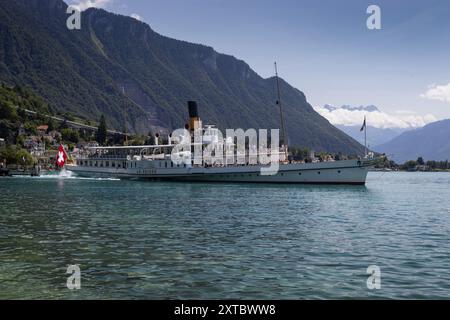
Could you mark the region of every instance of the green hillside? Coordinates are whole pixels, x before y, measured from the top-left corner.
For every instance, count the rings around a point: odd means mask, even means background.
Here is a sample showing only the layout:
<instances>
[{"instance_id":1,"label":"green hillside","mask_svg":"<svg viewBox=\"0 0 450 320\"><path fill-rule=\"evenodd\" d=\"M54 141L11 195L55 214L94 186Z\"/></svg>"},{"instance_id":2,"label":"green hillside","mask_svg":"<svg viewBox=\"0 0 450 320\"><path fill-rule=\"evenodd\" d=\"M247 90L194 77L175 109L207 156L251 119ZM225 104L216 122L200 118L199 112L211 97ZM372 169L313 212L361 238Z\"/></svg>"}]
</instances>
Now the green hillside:
<instances>
[{"instance_id":1,"label":"green hillside","mask_svg":"<svg viewBox=\"0 0 450 320\"><path fill-rule=\"evenodd\" d=\"M103 112L110 127L122 130L126 120L128 130L144 134L151 130L167 130L183 127L187 117L186 100L196 100L199 104L201 117L208 123L218 124L222 128L279 128L279 116L276 104L275 78L264 79L254 72L246 63L231 56L218 53L210 47L167 38L156 33L148 25L131 18L96 9L90 9L82 13L82 30L70 32L66 27L66 4L60 0L0 0L0 80L10 85L20 85L28 87L46 100L52 108L61 113L69 112L88 119L99 119ZM302 92L281 80L281 88L290 144L302 147L308 147L319 151L342 152L348 154L363 153L363 146L334 127L311 108Z\"/></svg>"}]
</instances>

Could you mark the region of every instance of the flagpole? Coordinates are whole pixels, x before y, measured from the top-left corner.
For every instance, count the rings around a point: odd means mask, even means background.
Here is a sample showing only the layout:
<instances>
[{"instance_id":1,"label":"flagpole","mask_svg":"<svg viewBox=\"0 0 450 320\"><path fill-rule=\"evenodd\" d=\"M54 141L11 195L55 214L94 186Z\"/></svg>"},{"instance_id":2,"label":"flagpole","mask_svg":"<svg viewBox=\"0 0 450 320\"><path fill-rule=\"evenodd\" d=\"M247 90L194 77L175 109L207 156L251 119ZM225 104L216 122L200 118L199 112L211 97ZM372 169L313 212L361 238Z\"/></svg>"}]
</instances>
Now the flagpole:
<instances>
[{"instance_id":1,"label":"flagpole","mask_svg":"<svg viewBox=\"0 0 450 320\"><path fill-rule=\"evenodd\" d=\"M367 128L366 115L364 119L365 126L364 130L365 128L365 157L367 157L368 150L367 149Z\"/></svg>"},{"instance_id":2,"label":"flagpole","mask_svg":"<svg viewBox=\"0 0 450 320\"><path fill-rule=\"evenodd\" d=\"M275 69L275 73L277 88L277 98L278 96L277 105L279 106L280 116L280 121L282 133L282 137L283 145L285 153L285 157L286 157L285 161L288 161L288 142L285 125L283 111L281 103L281 94L279 82L277 67L277 63L275 61L274 65Z\"/></svg>"}]
</instances>

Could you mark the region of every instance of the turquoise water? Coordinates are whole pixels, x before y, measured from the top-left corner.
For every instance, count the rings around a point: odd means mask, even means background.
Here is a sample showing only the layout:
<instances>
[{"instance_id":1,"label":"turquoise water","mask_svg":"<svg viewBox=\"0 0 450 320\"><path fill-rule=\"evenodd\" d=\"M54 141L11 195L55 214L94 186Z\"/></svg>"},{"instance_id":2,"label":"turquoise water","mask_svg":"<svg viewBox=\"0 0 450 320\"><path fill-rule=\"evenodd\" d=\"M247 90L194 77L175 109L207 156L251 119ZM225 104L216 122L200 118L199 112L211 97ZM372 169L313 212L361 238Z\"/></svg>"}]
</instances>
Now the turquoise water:
<instances>
[{"instance_id":1,"label":"turquoise water","mask_svg":"<svg viewBox=\"0 0 450 320\"><path fill-rule=\"evenodd\" d=\"M232 184L169 183L46 177L36 178L0 178L0 298L137 299L221 299L225 298L272 299L383 298L450 298L450 173L374 173L370 172L366 187L350 186L313 186ZM78 264L81 269L81 290L70 290L66 288L67 265ZM368 290L366 269L371 264L381 268L381 289Z\"/></svg>"}]
</instances>

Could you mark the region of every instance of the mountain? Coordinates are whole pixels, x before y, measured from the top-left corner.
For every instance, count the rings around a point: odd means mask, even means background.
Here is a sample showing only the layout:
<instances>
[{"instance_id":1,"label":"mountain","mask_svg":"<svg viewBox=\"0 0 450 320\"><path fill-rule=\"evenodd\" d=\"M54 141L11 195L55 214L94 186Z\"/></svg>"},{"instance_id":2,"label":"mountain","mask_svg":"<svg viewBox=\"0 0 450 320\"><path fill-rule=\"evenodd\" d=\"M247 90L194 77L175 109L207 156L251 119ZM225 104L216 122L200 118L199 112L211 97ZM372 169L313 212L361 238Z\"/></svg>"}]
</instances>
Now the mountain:
<instances>
[{"instance_id":1,"label":"mountain","mask_svg":"<svg viewBox=\"0 0 450 320\"><path fill-rule=\"evenodd\" d=\"M400 134L409 130L416 129L436 120L434 117L429 115L423 116L412 113L395 114L390 114L382 111L373 105L359 106L344 105L340 106L326 104L323 106L314 108L316 111L327 119L338 128L362 144L364 144L364 133L360 131L364 118L367 118L367 141L368 145L371 149L375 148L379 145L384 144L400 135Z\"/></svg>"},{"instance_id":2,"label":"mountain","mask_svg":"<svg viewBox=\"0 0 450 320\"><path fill-rule=\"evenodd\" d=\"M450 159L450 119L430 123L422 128L405 132L391 141L376 148L377 151L385 153L392 159L398 163L402 163L409 160L415 160L420 156L427 160L444 161Z\"/></svg>"},{"instance_id":3,"label":"mountain","mask_svg":"<svg viewBox=\"0 0 450 320\"><path fill-rule=\"evenodd\" d=\"M370 126L367 126L367 143L370 149L373 149L382 144L386 143L391 140L398 136L402 133L406 131L406 129L400 128L378 128ZM364 144L364 132L360 132L361 125L348 126L340 125L336 125L337 129L338 128L362 144Z\"/></svg>"},{"instance_id":4,"label":"mountain","mask_svg":"<svg viewBox=\"0 0 450 320\"><path fill-rule=\"evenodd\" d=\"M62 113L70 112L80 117L98 120L102 113L106 115L108 125L117 129L123 129L126 121L127 128L133 132L146 133L150 130L168 130L183 127L187 117L186 100L195 100L199 102L200 114L205 123L218 124L220 128L279 128L279 116L276 104L276 84L274 78L263 79L244 62L228 55L218 53L211 47L168 38L155 32L146 24L132 18L114 14L100 9L88 9L82 13L81 30L67 30L66 21L69 16L66 12L67 6L62 0L0 0L0 82L29 87L49 103L52 110ZM342 152L348 154L361 154L364 147L335 127L313 110L302 92L281 80L282 99L290 144L309 148L319 151Z\"/></svg>"}]
</instances>

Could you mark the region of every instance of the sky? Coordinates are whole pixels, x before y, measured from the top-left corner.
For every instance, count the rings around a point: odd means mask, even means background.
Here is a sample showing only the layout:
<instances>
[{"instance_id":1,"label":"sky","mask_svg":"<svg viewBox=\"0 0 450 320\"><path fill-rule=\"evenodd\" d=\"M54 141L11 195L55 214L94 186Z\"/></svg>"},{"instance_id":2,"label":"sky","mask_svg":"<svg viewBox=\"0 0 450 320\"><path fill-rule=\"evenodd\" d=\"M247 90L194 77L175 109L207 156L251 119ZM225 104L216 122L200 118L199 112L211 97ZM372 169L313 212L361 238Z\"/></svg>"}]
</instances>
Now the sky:
<instances>
[{"instance_id":1,"label":"sky","mask_svg":"<svg viewBox=\"0 0 450 320\"><path fill-rule=\"evenodd\" d=\"M402 122L417 127L436 120L450 118L450 0L370 0L202 0L65 0L70 4L78 4L81 8L98 7L144 21L156 32L173 38L212 46L216 51L232 55L246 62L262 77L274 76L273 62L277 61L280 76L304 93L311 104L334 124L346 121L361 122L361 114L351 114L341 111L333 115L324 113L322 108L325 104L358 106L363 105L376 105L383 116L371 117L376 127L390 126L383 119L389 118L388 123ZM367 13L368 5L377 5L380 9L381 30L369 30L366 21L372 15Z\"/></svg>"}]
</instances>

